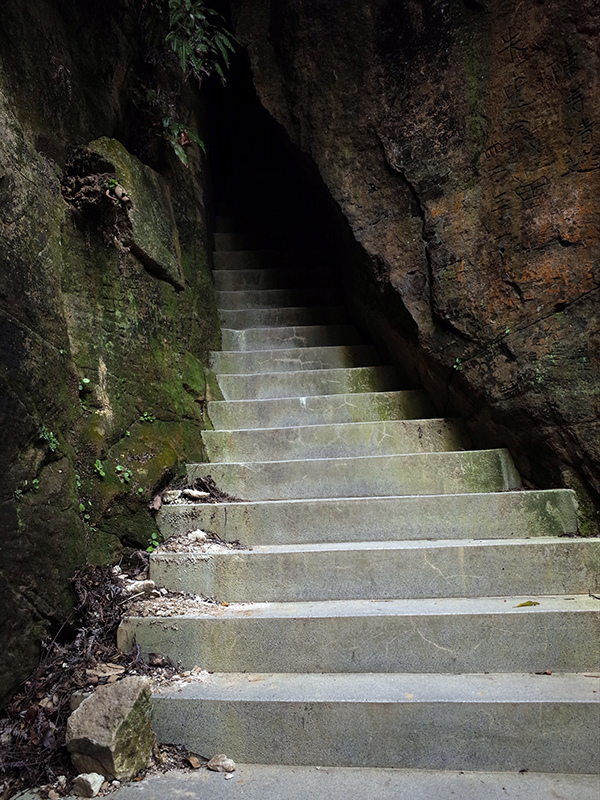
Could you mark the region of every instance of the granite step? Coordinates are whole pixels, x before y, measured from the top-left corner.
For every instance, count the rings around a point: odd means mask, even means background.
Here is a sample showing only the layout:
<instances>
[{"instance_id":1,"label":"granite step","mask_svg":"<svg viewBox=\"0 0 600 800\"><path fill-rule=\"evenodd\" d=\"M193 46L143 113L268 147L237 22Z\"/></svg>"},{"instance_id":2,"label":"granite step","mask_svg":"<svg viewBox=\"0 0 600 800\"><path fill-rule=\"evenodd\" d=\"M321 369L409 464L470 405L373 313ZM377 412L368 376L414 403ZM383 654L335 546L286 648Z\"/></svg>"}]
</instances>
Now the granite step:
<instances>
[{"instance_id":1,"label":"granite step","mask_svg":"<svg viewBox=\"0 0 600 800\"><path fill-rule=\"evenodd\" d=\"M254 546L251 550L213 548L208 559L204 553L156 551L151 558L150 576L158 585L171 591L191 593L231 603L251 603L367 599L475 597L558 594L598 594L600 589L600 539L540 537L536 539L489 540L375 541Z\"/></svg>"},{"instance_id":2,"label":"granite step","mask_svg":"<svg viewBox=\"0 0 600 800\"><path fill-rule=\"evenodd\" d=\"M339 290L330 286L317 287L282 289L270 289L227 291L215 291L218 306L220 311L233 310L292 308L304 306L310 306L311 308L329 306L339 302Z\"/></svg>"},{"instance_id":3,"label":"granite step","mask_svg":"<svg viewBox=\"0 0 600 800\"><path fill-rule=\"evenodd\" d=\"M212 401L208 403L208 414L215 429L224 430L281 427L404 419L419 419L433 416L433 407L427 395L421 390L349 393L327 395L257 400L229 401Z\"/></svg>"},{"instance_id":4,"label":"granite step","mask_svg":"<svg viewBox=\"0 0 600 800\"><path fill-rule=\"evenodd\" d=\"M283 372L236 374L219 374L218 380L220 388L225 399L231 401L282 398L307 398L317 395L340 394L399 390L402 382L395 368L390 366L309 369Z\"/></svg>"},{"instance_id":5,"label":"granite step","mask_svg":"<svg viewBox=\"0 0 600 800\"><path fill-rule=\"evenodd\" d=\"M163 538L197 529L214 532L227 541L240 541L244 546L387 541L478 539L487 540L572 536L577 530L577 504L573 490L547 490L438 495L338 498L219 503L163 505L157 517L158 525ZM200 472L210 473L211 465L206 463Z\"/></svg>"},{"instance_id":6,"label":"granite step","mask_svg":"<svg viewBox=\"0 0 600 800\"><path fill-rule=\"evenodd\" d=\"M329 279L322 269L316 268L300 271L296 268L272 268L233 270L223 270L213 274L216 291L239 291L305 287L309 283L313 286L325 285Z\"/></svg>"},{"instance_id":7,"label":"granite step","mask_svg":"<svg viewBox=\"0 0 600 800\"><path fill-rule=\"evenodd\" d=\"M376 349L367 345L341 345L325 347L301 347L285 349L246 351L212 351L211 356L211 365L216 374L254 374L275 373L296 371L371 366L379 364L379 358Z\"/></svg>"},{"instance_id":8,"label":"granite step","mask_svg":"<svg viewBox=\"0 0 600 800\"><path fill-rule=\"evenodd\" d=\"M323 251L295 248L283 248L282 247L253 250L219 251L213 252L213 258L214 274L223 270L264 269L277 268L296 268L301 269L307 266L319 266L326 267Z\"/></svg>"},{"instance_id":9,"label":"granite step","mask_svg":"<svg viewBox=\"0 0 600 800\"><path fill-rule=\"evenodd\" d=\"M203 431L202 436L208 458L212 462L267 461L325 458L342 458L369 455L390 455L442 451L457 451L467 449L471 446L462 426L457 420L443 419L425 419L423 420L370 422L226 431Z\"/></svg>"},{"instance_id":10,"label":"granite step","mask_svg":"<svg viewBox=\"0 0 600 800\"><path fill-rule=\"evenodd\" d=\"M209 674L204 681L157 693L154 698L154 724L159 741L185 745L190 751L207 755L223 751L238 762L459 770L510 770L516 778L519 771L586 774L600 773L600 750L598 746L599 680L575 674L534 675L513 673L503 674L279 674Z\"/></svg>"},{"instance_id":11,"label":"granite step","mask_svg":"<svg viewBox=\"0 0 600 800\"><path fill-rule=\"evenodd\" d=\"M450 494L476 492L502 492L520 487L520 480L508 451L503 449L491 450L416 454L385 456L366 456L351 458L327 458L268 462L210 463L210 474L222 491L243 500L266 500L337 497L368 497L405 495ZM190 482L207 474L207 464L187 464L188 478Z\"/></svg>"},{"instance_id":12,"label":"granite step","mask_svg":"<svg viewBox=\"0 0 600 800\"><path fill-rule=\"evenodd\" d=\"M222 326L230 329L243 330L255 328L315 325L344 324L348 322L348 316L345 308L338 305L320 305L316 306L308 306L273 308L233 309L221 309L219 313Z\"/></svg>"},{"instance_id":13,"label":"granite step","mask_svg":"<svg viewBox=\"0 0 600 800\"><path fill-rule=\"evenodd\" d=\"M259 328L243 330L221 329L223 350L252 351L258 350L285 349L296 347L323 347L341 345L353 345L362 344L362 340L356 328L352 325L293 326L276 328Z\"/></svg>"},{"instance_id":14,"label":"granite step","mask_svg":"<svg viewBox=\"0 0 600 800\"><path fill-rule=\"evenodd\" d=\"M171 771L148 776L141 782L125 785L111 795L116 800L190 800L264 800L347 800L351 798L364 798L368 800L398 800L403 797L412 800L447 800L451 798L463 800L505 800L509 798L524 800L596 800L600 794L600 777L592 775L519 771L507 772L344 767L294 766L266 764L237 764L234 780L224 782L222 774L202 769L190 771Z\"/></svg>"},{"instance_id":15,"label":"granite step","mask_svg":"<svg viewBox=\"0 0 600 800\"><path fill-rule=\"evenodd\" d=\"M600 669L600 639L598 633L600 601L586 595L559 596L535 595L500 597L341 600L252 603L209 606L205 612L192 611L180 617L126 617L119 627L119 647L127 652L136 644L144 658L155 652L168 657L186 671L197 665L210 672L395 673L536 672L540 671L592 673Z\"/></svg>"},{"instance_id":16,"label":"granite step","mask_svg":"<svg viewBox=\"0 0 600 800\"><path fill-rule=\"evenodd\" d=\"M300 235L279 229L277 230L260 230L217 232L213 233L215 251L220 252L226 251L257 250L269 248L287 247L301 245Z\"/></svg>"}]
</instances>

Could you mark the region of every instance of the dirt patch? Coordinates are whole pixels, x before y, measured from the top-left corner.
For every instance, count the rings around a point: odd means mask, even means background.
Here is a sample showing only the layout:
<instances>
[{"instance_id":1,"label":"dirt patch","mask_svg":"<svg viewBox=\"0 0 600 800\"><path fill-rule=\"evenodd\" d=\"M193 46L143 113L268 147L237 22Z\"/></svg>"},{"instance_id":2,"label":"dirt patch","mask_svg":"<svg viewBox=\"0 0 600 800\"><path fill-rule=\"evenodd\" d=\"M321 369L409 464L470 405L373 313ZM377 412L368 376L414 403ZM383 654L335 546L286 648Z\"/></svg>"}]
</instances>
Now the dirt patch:
<instances>
[{"instance_id":1,"label":"dirt patch","mask_svg":"<svg viewBox=\"0 0 600 800\"><path fill-rule=\"evenodd\" d=\"M131 225L125 208L131 201L128 195L118 183L113 165L85 147L78 147L73 149L67 161L61 182L61 193L73 211L76 220L81 224L92 224L100 230L105 244L114 244L123 248L123 242L131 238Z\"/></svg>"},{"instance_id":2,"label":"dirt patch","mask_svg":"<svg viewBox=\"0 0 600 800\"><path fill-rule=\"evenodd\" d=\"M186 479L174 484L155 496L149 506L149 510L157 512L163 504L216 503L244 502L244 500L230 495L220 489L210 475L195 479L192 483L188 483Z\"/></svg>"},{"instance_id":3,"label":"dirt patch","mask_svg":"<svg viewBox=\"0 0 600 800\"><path fill-rule=\"evenodd\" d=\"M163 552L199 554L216 554L225 550L251 550L252 548L241 544L238 539L228 543L215 533L198 529L192 531L176 534L170 537L155 551L159 553Z\"/></svg>"}]
</instances>

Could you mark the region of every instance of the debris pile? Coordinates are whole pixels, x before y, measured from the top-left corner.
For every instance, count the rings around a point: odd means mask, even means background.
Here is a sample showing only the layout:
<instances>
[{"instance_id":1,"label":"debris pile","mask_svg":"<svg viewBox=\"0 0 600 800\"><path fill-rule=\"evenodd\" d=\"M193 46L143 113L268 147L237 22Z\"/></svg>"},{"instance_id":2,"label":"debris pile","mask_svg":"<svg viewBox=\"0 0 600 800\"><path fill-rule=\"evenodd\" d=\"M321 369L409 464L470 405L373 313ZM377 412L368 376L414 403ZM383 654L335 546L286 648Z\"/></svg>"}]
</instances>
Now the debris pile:
<instances>
[{"instance_id":1,"label":"debris pile","mask_svg":"<svg viewBox=\"0 0 600 800\"><path fill-rule=\"evenodd\" d=\"M189 485L185 480L180 484L165 490L155 496L149 505L149 510L157 512L163 504L205 503L244 502L239 498L234 497L218 488L214 480L210 475L197 478Z\"/></svg>"}]
</instances>

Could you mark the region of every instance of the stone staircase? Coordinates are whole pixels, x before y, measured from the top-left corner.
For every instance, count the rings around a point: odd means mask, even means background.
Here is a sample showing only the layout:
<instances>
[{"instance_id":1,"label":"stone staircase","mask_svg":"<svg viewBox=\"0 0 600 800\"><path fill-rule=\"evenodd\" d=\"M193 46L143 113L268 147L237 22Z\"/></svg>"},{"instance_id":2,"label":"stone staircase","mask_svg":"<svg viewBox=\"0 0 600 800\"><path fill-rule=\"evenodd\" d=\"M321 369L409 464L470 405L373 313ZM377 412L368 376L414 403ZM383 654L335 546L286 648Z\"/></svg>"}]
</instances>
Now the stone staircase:
<instances>
[{"instance_id":1,"label":"stone staircase","mask_svg":"<svg viewBox=\"0 0 600 800\"><path fill-rule=\"evenodd\" d=\"M221 216L217 221L214 275L223 325L223 351L214 354L214 365L225 400L208 403L214 430L203 435L210 464L189 464L189 479L210 473L220 488L245 502L164 506L158 517L163 536L201 528L248 547L210 556L156 551L151 558L151 578L172 590L202 594L230 604L194 616L126 618L120 627L121 646L137 642L143 654L159 651L190 670L197 665L211 673L208 679L155 695L155 728L160 741L183 744L206 757L223 751L239 762L289 765L566 773L567 797L589 797L576 777L600 772L598 672L600 668L599 603L589 593L599 594L600 540L576 537L576 501L570 490L524 491L507 450L473 451L459 421L435 419L428 399L421 391L405 390L395 368L380 364L375 349L362 343L315 253L285 250L285 243L251 231L247 222Z\"/></svg>"}]
</instances>

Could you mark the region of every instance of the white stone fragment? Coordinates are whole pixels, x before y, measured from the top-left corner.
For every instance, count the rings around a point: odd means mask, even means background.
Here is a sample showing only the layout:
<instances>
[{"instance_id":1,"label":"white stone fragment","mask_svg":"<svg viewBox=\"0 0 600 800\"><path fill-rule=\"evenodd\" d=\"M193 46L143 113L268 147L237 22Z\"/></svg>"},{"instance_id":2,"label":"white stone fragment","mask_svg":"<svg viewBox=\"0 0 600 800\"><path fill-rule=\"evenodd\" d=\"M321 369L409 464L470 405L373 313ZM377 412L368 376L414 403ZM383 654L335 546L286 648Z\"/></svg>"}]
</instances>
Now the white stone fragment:
<instances>
[{"instance_id":1,"label":"white stone fragment","mask_svg":"<svg viewBox=\"0 0 600 800\"><path fill-rule=\"evenodd\" d=\"M92 798L96 796L102 787L105 780L104 776L97 773L83 773L76 778L73 784L73 790L74 794L80 797Z\"/></svg>"}]
</instances>

